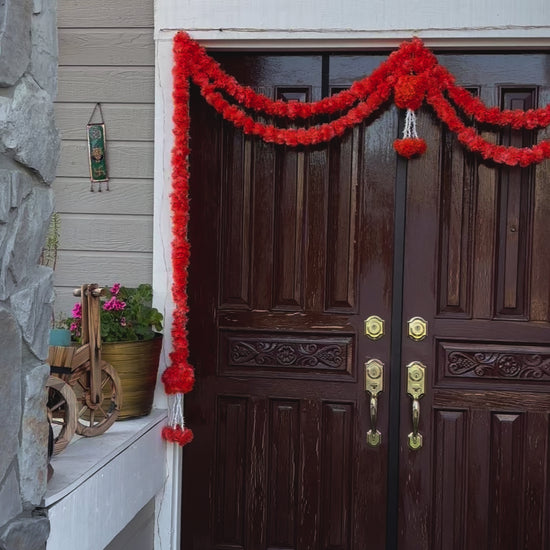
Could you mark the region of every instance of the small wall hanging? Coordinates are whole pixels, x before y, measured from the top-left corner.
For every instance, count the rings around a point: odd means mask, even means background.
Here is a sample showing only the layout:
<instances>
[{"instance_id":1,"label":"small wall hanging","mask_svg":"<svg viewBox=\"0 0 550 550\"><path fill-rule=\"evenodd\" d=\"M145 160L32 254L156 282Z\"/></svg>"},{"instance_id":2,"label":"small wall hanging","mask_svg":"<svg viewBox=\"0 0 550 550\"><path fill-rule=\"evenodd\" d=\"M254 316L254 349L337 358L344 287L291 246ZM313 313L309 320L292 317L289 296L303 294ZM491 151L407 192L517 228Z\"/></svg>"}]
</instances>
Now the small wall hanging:
<instances>
[{"instance_id":1,"label":"small wall hanging","mask_svg":"<svg viewBox=\"0 0 550 550\"><path fill-rule=\"evenodd\" d=\"M107 167L106 162L106 137L104 120L100 103L96 103L87 125L87 132L88 154L90 173L90 181L91 179L90 191L94 192L94 184L98 183L98 191L102 192L102 184L106 183L106 190L109 191ZM99 123L92 123L92 119L98 109L101 119Z\"/></svg>"}]
</instances>

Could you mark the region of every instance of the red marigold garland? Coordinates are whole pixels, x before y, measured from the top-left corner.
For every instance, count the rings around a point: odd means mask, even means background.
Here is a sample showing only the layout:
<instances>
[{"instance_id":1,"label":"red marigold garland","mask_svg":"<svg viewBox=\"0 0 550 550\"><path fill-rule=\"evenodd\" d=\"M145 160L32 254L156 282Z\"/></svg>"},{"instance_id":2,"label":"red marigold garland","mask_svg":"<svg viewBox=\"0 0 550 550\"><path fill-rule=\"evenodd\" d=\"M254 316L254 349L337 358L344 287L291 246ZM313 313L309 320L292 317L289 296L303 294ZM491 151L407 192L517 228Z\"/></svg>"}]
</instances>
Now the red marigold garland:
<instances>
[{"instance_id":1,"label":"red marigold garland","mask_svg":"<svg viewBox=\"0 0 550 550\"><path fill-rule=\"evenodd\" d=\"M391 87L382 81L378 87L365 101L350 109L347 114L343 115L332 122L314 126L309 128L283 128L257 122L243 110L236 106L231 104L218 92L211 86L201 86L201 92L207 102L227 120L242 129L244 133L260 136L264 141L291 146L316 144L329 141L335 137L340 136L348 129L363 121L375 112L391 95Z\"/></svg>"},{"instance_id":2,"label":"red marigold garland","mask_svg":"<svg viewBox=\"0 0 550 550\"><path fill-rule=\"evenodd\" d=\"M348 128L365 120L380 108L393 93L396 106L416 111L428 96L434 101L436 95L444 99L435 101L438 106L436 113L450 129L461 126L457 133L460 141L468 148L497 163L526 166L550 157L546 141L529 148L506 147L493 144L462 124L458 125L455 110L443 93L447 93L451 101L459 108L480 122L501 126L508 125L515 129L521 128L534 129L550 125L550 106L540 109L525 111L501 110L495 107L488 108L477 98L455 84L454 77L443 67L439 65L435 56L417 38L405 43L372 73L338 94L310 103L275 101L239 83L223 71L217 62L210 57L203 48L182 31L175 36L175 46L187 65L189 77L200 87L202 95L223 117L248 134L257 135L266 141L291 146L315 144L328 141L343 134ZM266 116L307 119L319 115L340 113L338 117L330 122L305 128L288 128L257 121L243 109L251 110ZM393 143L397 151L409 157L422 154L426 144L418 137L405 137ZM231 104L230 98L237 104Z\"/></svg>"},{"instance_id":3,"label":"red marigold garland","mask_svg":"<svg viewBox=\"0 0 550 550\"><path fill-rule=\"evenodd\" d=\"M173 101L174 144L172 152L172 189L171 200L173 233L172 256L174 278L172 290L175 307L172 331L173 350L170 356L171 364L162 375L166 392L171 398L169 425L163 430L163 438L184 445L193 439L192 431L185 427L182 397L193 388L194 372L190 365L187 332L188 300L186 292L190 251L187 232L189 212L189 113L188 108L190 79L195 83L208 103L227 120L247 134L255 135L266 141L288 146L311 145L329 141L369 118L392 96L397 107L408 110L403 138L395 140L394 147L399 154L409 158L425 153L427 143L416 134L415 111L426 101L465 147L487 159L501 164L527 166L550 158L550 139L529 147L521 148L493 144L484 139L473 127L467 127L457 112L457 108L480 123L529 130L548 127L550 123L550 106L526 111L502 110L497 107L486 107L481 100L456 84L454 76L438 63L436 57L416 38L403 44L370 75L354 83L350 89L312 103L275 101L239 83L221 69L220 65L208 55L204 49L183 31L174 38ZM291 119L308 119L320 115L339 115L332 121L304 128L291 128L258 122L247 110L263 115Z\"/></svg>"},{"instance_id":4,"label":"red marigold garland","mask_svg":"<svg viewBox=\"0 0 550 550\"><path fill-rule=\"evenodd\" d=\"M162 431L163 438L183 446L194 438L192 431L185 427L183 412L183 395L192 389L194 381L194 370L189 364L189 353L187 333L188 299L187 292L188 270L190 254L190 247L188 239L189 197L189 168L188 164L189 146L189 61L183 49L178 48L176 43L174 48L173 93L173 103L174 143L172 151L172 188L171 199L173 239L172 244L172 254L173 276L172 294L175 307L171 334L172 336L173 350L170 354L171 365L163 372L162 379L170 401L168 425Z\"/></svg>"}]
</instances>

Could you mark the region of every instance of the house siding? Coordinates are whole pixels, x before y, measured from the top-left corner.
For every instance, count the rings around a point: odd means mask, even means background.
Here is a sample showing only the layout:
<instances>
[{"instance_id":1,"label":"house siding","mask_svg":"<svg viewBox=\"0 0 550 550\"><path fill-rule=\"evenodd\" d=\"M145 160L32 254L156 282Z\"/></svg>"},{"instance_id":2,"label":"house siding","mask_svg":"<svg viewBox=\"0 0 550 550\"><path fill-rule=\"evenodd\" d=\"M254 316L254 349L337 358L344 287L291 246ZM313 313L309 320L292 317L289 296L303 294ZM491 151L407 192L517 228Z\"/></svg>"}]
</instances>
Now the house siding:
<instances>
[{"instance_id":1,"label":"house siding","mask_svg":"<svg viewBox=\"0 0 550 550\"><path fill-rule=\"evenodd\" d=\"M58 93L55 106L56 120L62 139L61 155L55 182L56 208L61 220L59 249L55 278L57 315L69 313L74 301L72 290L84 282L97 282L103 285L110 285L117 281L129 286L152 281L154 81L153 0L126 0L114 3L104 0L91 3L79 0L59 0L58 13L59 53L59 70ZM109 192L91 192L87 155L86 126L97 102L101 103L106 130ZM96 111L94 121L100 120Z\"/></svg>"}]
</instances>

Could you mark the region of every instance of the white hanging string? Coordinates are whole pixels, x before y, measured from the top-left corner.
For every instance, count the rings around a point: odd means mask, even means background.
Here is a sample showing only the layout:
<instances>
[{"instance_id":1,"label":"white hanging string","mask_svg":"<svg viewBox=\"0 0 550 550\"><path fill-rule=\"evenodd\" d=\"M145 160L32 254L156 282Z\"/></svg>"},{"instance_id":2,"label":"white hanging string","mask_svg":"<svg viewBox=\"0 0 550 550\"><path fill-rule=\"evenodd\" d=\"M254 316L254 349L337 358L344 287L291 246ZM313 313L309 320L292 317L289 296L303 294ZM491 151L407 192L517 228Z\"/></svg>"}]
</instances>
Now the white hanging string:
<instances>
[{"instance_id":1,"label":"white hanging string","mask_svg":"<svg viewBox=\"0 0 550 550\"><path fill-rule=\"evenodd\" d=\"M168 395L168 420L169 426L174 428L179 426L183 429L185 427L184 412L184 394L177 393Z\"/></svg>"},{"instance_id":2,"label":"white hanging string","mask_svg":"<svg viewBox=\"0 0 550 550\"><path fill-rule=\"evenodd\" d=\"M403 139L412 138L418 138L416 126L416 116L414 111L410 109L407 109L405 121L405 126L403 132Z\"/></svg>"}]
</instances>

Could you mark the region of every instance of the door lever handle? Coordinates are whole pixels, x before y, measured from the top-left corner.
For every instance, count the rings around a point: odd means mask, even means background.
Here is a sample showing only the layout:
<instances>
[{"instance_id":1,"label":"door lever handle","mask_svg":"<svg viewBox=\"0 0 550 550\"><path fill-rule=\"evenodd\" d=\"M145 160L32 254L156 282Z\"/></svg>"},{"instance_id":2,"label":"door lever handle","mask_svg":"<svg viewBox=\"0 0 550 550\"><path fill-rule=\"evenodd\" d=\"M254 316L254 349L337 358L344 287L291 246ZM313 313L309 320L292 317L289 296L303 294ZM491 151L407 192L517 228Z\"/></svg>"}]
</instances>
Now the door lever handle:
<instances>
[{"instance_id":1,"label":"door lever handle","mask_svg":"<svg viewBox=\"0 0 550 550\"><path fill-rule=\"evenodd\" d=\"M365 388L370 397L370 423L371 427L367 433L367 441L368 445L375 447L379 446L381 442L381 432L377 429L378 413L378 395L383 389L383 375L384 365L379 359L370 359L365 364Z\"/></svg>"},{"instance_id":2,"label":"door lever handle","mask_svg":"<svg viewBox=\"0 0 550 550\"><path fill-rule=\"evenodd\" d=\"M419 399L425 394L425 373L426 367L420 361L413 361L407 365L407 393L412 399L412 419L413 431L408 436L408 445L411 450L417 450L421 448L423 444L423 435L419 432L420 410L420 406Z\"/></svg>"}]
</instances>

